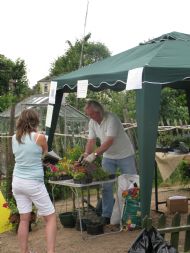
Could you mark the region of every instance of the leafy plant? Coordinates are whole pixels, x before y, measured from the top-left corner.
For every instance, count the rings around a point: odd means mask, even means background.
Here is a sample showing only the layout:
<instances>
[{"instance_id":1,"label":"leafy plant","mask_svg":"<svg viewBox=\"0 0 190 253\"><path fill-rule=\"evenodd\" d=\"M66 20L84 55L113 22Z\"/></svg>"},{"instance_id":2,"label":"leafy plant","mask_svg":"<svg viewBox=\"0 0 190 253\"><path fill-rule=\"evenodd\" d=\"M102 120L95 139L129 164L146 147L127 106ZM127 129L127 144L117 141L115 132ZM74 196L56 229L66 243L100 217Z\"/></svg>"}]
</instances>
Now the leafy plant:
<instances>
[{"instance_id":1,"label":"leafy plant","mask_svg":"<svg viewBox=\"0 0 190 253\"><path fill-rule=\"evenodd\" d=\"M177 169L179 172L180 181L184 184L186 184L190 183L190 163L186 160L182 160L177 167Z\"/></svg>"},{"instance_id":2,"label":"leafy plant","mask_svg":"<svg viewBox=\"0 0 190 253\"><path fill-rule=\"evenodd\" d=\"M109 174L101 168L96 168L92 173L93 179L96 181L103 181L109 178Z\"/></svg>"},{"instance_id":3,"label":"leafy plant","mask_svg":"<svg viewBox=\"0 0 190 253\"><path fill-rule=\"evenodd\" d=\"M73 178L79 180L84 179L86 177L86 173L82 172L77 172L73 174Z\"/></svg>"},{"instance_id":4,"label":"leafy plant","mask_svg":"<svg viewBox=\"0 0 190 253\"><path fill-rule=\"evenodd\" d=\"M7 204L8 204L9 209L10 207L11 213L12 214L18 213L18 211L15 199L13 197L9 199Z\"/></svg>"},{"instance_id":5,"label":"leafy plant","mask_svg":"<svg viewBox=\"0 0 190 253\"><path fill-rule=\"evenodd\" d=\"M158 137L157 140L157 145L161 147L170 147L171 145L174 141L174 137L172 133L164 132L160 132Z\"/></svg>"},{"instance_id":6,"label":"leafy plant","mask_svg":"<svg viewBox=\"0 0 190 253\"><path fill-rule=\"evenodd\" d=\"M83 152L82 148L80 147L82 146L77 145L73 148L68 148L66 152L66 158L72 162L77 161Z\"/></svg>"}]
</instances>

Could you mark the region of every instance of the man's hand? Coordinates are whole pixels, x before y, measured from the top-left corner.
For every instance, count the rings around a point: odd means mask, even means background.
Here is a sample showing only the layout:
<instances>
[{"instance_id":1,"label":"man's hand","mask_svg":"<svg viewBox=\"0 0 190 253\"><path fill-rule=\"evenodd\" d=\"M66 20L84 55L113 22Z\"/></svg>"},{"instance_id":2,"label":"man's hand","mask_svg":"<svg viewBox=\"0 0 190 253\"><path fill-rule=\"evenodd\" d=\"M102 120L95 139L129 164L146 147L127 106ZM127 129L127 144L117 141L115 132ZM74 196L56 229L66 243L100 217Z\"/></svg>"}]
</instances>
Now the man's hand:
<instances>
[{"instance_id":1,"label":"man's hand","mask_svg":"<svg viewBox=\"0 0 190 253\"><path fill-rule=\"evenodd\" d=\"M83 159L82 163L85 163L83 164L88 163L92 163L96 158L96 157L95 153L91 153L91 154L87 156L87 157Z\"/></svg>"}]
</instances>

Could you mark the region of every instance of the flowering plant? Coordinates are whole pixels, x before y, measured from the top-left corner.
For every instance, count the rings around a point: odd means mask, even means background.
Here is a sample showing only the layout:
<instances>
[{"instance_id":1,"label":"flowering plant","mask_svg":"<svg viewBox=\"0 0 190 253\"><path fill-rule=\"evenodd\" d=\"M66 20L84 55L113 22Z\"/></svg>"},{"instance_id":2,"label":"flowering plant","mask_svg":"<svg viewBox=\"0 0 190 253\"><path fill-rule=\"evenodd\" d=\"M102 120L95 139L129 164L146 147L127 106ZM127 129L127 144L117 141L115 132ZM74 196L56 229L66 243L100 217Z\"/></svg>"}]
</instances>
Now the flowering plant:
<instances>
[{"instance_id":1,"label":"flowering plant","mask_svg":"<svg viewBox=\"0 0 190 253\"><path fill-rule=\"evenodd\" d=\"M122 195L125 199L126 197L129 198L138 200L140 197L140 190L136 183L134 183L134 186L129 188L129 189L126 190L122 192Z\"/></svg>"},{"instance_id":2,"label":"flowering plant","mask_svg":"<svg viewBox=\"0 0 190 253\"><path fill-rule=\"evenodd\" d=\"M51 178L53 179L51 180L60 180L64 179L65 176L71 176L72 174L71 160L70 162L65 156L62 160L58 161L58 163L54 165L49 163L47 166L46 173L46 177Z\"/></svg>"}]
</instances>

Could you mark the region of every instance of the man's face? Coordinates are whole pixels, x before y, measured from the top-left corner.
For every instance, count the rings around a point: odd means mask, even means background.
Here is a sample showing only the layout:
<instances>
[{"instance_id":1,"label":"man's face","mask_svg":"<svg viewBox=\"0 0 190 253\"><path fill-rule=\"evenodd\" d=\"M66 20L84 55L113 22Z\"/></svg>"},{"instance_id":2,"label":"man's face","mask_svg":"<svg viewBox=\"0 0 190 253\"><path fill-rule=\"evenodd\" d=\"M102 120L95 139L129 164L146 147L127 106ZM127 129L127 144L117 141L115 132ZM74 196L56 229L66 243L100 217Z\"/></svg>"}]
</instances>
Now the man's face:
<instances>
[{"instance_id":1,"label":"man's face","mask_svg":"<svg viewBox=\"0 0 190 253\"><path fill-rule=\"evenodd\" d=\"M87 107L85 110L85 114L90 118L94 120L99 123L100 123L102 119L101 116L100 112L96 111L93 111L95 110L91 107Z\"/></svg>"}]
</instances>

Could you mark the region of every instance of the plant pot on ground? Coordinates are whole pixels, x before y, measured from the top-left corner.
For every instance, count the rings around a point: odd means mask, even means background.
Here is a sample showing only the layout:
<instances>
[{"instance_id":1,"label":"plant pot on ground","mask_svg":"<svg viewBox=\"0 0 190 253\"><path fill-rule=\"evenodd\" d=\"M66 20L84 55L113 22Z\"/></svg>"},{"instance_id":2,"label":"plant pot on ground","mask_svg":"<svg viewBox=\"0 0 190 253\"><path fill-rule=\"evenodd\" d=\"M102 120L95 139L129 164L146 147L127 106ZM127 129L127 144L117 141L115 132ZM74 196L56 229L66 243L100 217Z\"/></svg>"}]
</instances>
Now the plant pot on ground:
<instances>
[{"instance_id":1,"label":"plant pot on ground","mask_svg":"<svg viewBox=\"0 0 190 253\"><path fill-rule=\"evenodd\" d=\"M86 224L87 233L91 235L96 235L105 233L104 232L104 227L103 223L99 222L90 222Z\"/></svg>"},{"instance_id":2,"label":"plant pot on ground","mask_svg":"<svg viewBox=\"0 0 190 253\"><path fill-rule=\"evenodd\" d=\"M63 212L65 213L60 213L59 216L60 221L62 225L66 228L71 228L75 227L76 221L76 216L72 213L74 212Z\"/></svg>"},{"instance_id":3,"label":"plant pot on ground","mask_svg":"<svg viewBox=\"0 0 190 253\"><path fill-rule=\"evenodd\" d=\"M90 220L86 218L82 218L81 220L82 230L85 231L87 230L87 225L90 221ZM80 231L81 230L80 226L80 222L79 218L77 218L75 227L77 231Z\"/></svg>"}]
</instances>

